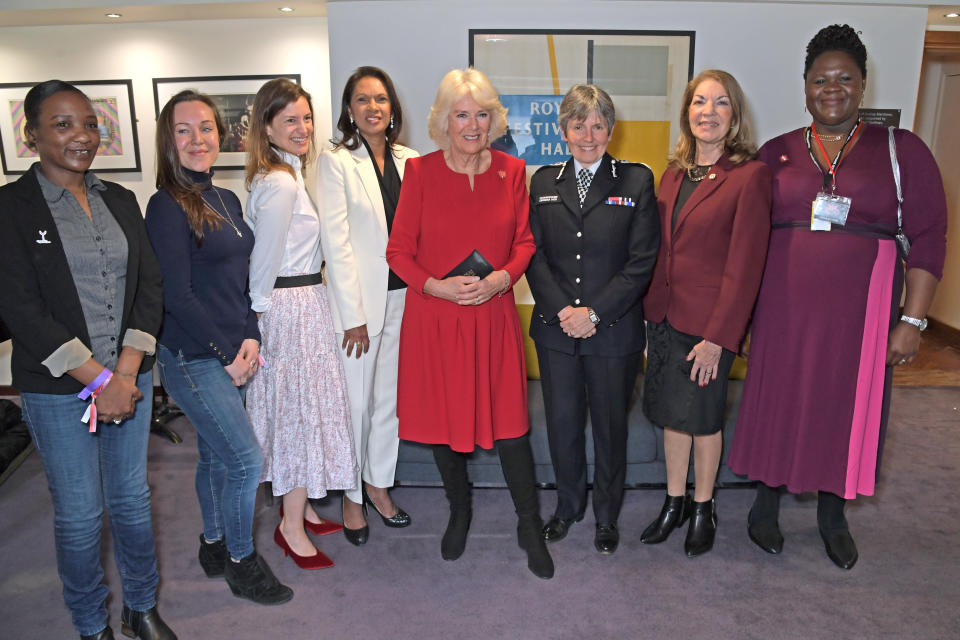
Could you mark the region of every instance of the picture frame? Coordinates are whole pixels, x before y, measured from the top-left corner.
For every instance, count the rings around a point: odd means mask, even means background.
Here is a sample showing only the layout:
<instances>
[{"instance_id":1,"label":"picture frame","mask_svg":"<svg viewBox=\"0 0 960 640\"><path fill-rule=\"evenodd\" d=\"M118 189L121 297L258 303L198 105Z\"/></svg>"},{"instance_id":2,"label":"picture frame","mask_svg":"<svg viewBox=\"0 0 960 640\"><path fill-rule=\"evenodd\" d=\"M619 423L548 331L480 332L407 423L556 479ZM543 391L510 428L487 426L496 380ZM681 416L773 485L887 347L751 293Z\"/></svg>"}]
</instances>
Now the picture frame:
<instances>
[{"instance_id":1,"label":"picture frame","mask_svg":"<svg viewBox=\"0 0 960 640\"><path fill-rule=\"evenodd\" d=\"M217 105L227 131L221 143L221 150L214 168L222 170L243 170L245 163L245 153L243 147L243 141L254 96L265 82L278 78L286 78L299 85L301 81L300 74L210 76L154 78L153 85L155 112L158 119L162 107L175 95L181 91L188 89L210 96Z\"/></svg>"},{"instance_id":2,"label":"picture frame","mask_svg":"<svg viewBox=\"0 0 960 640\"><path fill-rule=\"evenodd\" d=\"M565 160L571 155L561 137L557 116L563 96L572 85L580 83L596 84L610 95L616 107L617 119L608 149L613 156L623 160L647 164L658 178L666 168L671 149L679 134L678 120L683 92L693 73L695 31L469 29L469 64L484 72L499 92L501 102L508 110L508 132L490 146L524 159L531 174L539 166Z\"/></svg>"},{"instance_id":3,"label":"picture frame","mask_svg":"<svg viewBox=\"0 0 960 640\"><path fill-rule=\"evenodd\" d=\"M131 79L70 81L91 99L100 124L101 140L100 148L90 168L97 173L126 172L141 172L137 123ZM13 175L26 173L37 159L37 154L27 147L23 129L25 122L23 107L25 97L30 88L39 83L0 83L0 158L4 174Z\"/></svg>"}]
</instances>

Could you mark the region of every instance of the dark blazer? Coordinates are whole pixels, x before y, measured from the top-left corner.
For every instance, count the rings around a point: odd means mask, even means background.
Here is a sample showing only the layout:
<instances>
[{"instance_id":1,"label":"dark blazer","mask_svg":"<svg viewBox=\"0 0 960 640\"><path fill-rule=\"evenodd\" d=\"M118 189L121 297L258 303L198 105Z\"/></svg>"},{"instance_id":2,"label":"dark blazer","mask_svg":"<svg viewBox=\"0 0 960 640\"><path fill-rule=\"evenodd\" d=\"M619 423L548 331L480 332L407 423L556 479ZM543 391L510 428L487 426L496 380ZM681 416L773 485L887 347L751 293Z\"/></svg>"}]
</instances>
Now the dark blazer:
<instances>
[{"instance_id":1,"label":"dark blazer","mask_svg":"<svg viewBox=\"0 0 960 640\"><path fill-rule=\"evenodd\" d=\"M574 353L578 342L580 355L621 356L643 350L645 341L641 298L651 278L660 240L659 221L656 210L653 173L645 165L621 162L605 154L588 190L582 210L579 203L573 158L561 164L542 167L533 176L530 186L530 223L536 246L536 252L525 275L536 301L529 335L540 346L570 354ZM563 333L556 314L567 305L592 307L601 320L596 335L588 339L574 339Z\"/></svg>"},{"instance_id":2,"label":"dark blazer","mask_svg":"<svg viewBox=\"0 0 960 640\"><path fill-rule=\"evenodd\" d=\"M35 173L32 169L14 183L0 187L0 315L13 336L12 369L14 386L22 391L55 394L76 394L84 385L67 375L55 379L41 362L70 340L78 337L89 349L90 341L80 301L54 220L40 189ZM129 327L156 336L162 319L161 271L146 234L143 218L134 193L112 182L104 182L106 189L100 195L124 232L128 245L128 259L123 312L118 344ZM153 357L145 357L140 372L149 371L153 365ZM49 244L37 243L42 229Z\"/></svg>"},{"instance_id":3,"label":"dark blazer","mask_svg":"<svg viewBox=\"0 0 960 640\"><path fill-rule=\"evenodd\" d=\"M737 352L753 309L763 272L770 232L771 174L766 164L754 160L735 165L724 155L693 192L679 213L675 229L671 233L671 220L684 172L675 168L668 169L662 177L657 201L661 220L662 237L657 265L644 304L646 320L660 323L666 318L674 328L684 333L702 337L731 351Z\"/></svg>"}]
</instances>

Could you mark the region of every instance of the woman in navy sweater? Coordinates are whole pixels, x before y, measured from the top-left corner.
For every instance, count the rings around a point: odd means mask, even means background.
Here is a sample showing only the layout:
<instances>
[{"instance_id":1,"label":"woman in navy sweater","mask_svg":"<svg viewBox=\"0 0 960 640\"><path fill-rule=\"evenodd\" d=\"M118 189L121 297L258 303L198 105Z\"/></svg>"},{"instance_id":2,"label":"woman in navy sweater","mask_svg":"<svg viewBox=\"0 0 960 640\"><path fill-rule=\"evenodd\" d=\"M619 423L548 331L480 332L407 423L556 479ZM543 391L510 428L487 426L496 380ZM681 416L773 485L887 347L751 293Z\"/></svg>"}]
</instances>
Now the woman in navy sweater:
<instances>
[{"instance_id":1,"label":"woman in navy sweater","mask_svg":"<svg viewBox=\"0 0 960 640\"><path fill-rule=\"evenodd\" d=\"M199 563L208 577L224 577L234 594L261 604L279 604L292 599L293 590L279 583L253 545L252 526L256 492L264 459L244 409L244 387L260 366L258 322L247 291L248 263L254 236L243 220L240 202L231 191L212 186L212 166L217 158L224 128L219 112L209 97L187 90L174 95L161 111L157 125L157 193L150 199L146 213L147 231L162 268L164 287L164 321L158 340L158 359L163 386L197 429L199 454L195 484L203 519L203 533L200 537Z\"/></svg>"}]
</instances>

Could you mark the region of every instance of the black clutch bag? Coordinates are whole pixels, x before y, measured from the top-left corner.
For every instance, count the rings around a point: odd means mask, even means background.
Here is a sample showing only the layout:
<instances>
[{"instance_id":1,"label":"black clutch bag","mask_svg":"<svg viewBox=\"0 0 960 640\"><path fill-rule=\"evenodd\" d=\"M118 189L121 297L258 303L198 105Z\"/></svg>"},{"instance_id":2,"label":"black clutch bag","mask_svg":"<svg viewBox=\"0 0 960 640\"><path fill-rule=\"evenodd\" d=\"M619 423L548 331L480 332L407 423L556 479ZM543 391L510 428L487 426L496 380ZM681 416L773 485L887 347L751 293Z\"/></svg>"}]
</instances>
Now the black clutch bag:
<instances>
[{"instance_id":1,"label":"black clutch bag","mask_svg":"<svg viewBox=\"0 0 960 640\"><path fill-rule=\"evenodd\" d=\"M493 266L475 249L467 258L448 272L444 277L445 278L456 276L478 276L482 279L491 274L494 270Z\"/></svg>"}]
</instances>

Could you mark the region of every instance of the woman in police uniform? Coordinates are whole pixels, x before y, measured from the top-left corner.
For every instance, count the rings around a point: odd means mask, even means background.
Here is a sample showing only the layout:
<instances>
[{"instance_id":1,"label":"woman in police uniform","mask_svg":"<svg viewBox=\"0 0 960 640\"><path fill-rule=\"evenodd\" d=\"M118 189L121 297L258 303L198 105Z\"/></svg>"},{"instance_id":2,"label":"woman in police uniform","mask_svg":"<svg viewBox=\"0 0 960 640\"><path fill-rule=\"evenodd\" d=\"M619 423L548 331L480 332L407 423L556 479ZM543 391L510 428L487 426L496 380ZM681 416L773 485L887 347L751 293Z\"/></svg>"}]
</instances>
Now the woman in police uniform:
<instances>
[{"instance_id":1,"label":"woman in police uniform","mask_svg":"<svg viewBox=\"0 0 960 640\"><path fill-rule=\"evenodd\" d=\"M564 538L571 524L582 519L586 506L585 426L587 399L590 405L595 453L593 507L596 520L595 548L602 554L613 554L619 542L617 520L622 499L626 465L627 411L645 343L641 298L650 280L658 250L660 234L652 171L644 165L620 162L605 152L615 124L615 108L607 92L593 85L574 85L565 96L558 111L561 133L573 156L563 163L541 168L531 179L530 221L537 248L526 275L536 301L530 335L536 344L541 373L551 456L556 475L558 502L554 515L544 528L544 538L551 542Z\"/></svg>"}]
</instances>

